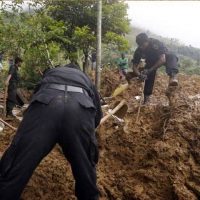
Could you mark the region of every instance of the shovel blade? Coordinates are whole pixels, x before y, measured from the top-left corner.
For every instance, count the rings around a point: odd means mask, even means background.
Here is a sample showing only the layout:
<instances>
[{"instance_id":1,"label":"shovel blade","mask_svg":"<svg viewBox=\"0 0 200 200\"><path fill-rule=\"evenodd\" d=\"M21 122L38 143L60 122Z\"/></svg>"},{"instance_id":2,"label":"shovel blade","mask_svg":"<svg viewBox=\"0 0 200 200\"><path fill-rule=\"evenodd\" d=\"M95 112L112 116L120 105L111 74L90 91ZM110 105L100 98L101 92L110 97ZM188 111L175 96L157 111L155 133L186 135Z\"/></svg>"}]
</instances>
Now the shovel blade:
<instances>
[{"instance_id":1,"label":"shovel blade","mask_svg":"<svg viewBox=\"0 0 200 200\"><path fill-rule=\"evenodd\" d=\"M115 97L122 93L124 91L128 88L128 83L124 84L122 84L117 87L114 91L112 95L112 97Z\"/></svg>"}]
</instances>

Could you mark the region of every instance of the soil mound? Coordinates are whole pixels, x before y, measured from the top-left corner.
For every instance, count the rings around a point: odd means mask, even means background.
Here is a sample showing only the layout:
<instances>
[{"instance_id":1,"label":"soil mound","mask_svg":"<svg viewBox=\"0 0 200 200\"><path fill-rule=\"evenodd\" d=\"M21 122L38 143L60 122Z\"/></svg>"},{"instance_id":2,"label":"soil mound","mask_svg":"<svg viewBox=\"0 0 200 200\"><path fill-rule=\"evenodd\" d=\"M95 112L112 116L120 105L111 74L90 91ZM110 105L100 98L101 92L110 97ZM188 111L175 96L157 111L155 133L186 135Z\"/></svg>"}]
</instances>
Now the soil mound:
<instances>
[{"instance_id":1,"label":"soil mound","mask_svg":"<svg viewBox=\"0 0 200 200\"><path fill-rule=\"evenodd\" d=\"M128 90L111 101L112 104L121 99L126 99L129 109L125 119L125 123L121 125L117 123L112 118L103 125L98 131L100 154L100 160L97 168L98 172L98 183L101 194L101 198L107 200L150 200L154 199L159 200L195 200L200 199L200 104L200 76L192 76L180 75L180 86L167 97L165 94L167 87L168 77L163 75L159 75L155 84L154 96L152 97L150 105L141 107L141 112L137 124L136 119L139 102L135 97L141 95L141 83L134 79ZM59 199L66 200L71 200L75 199L74 192L74 182L70 167L57 146L40 164L27 186L23 194L22 199L27 200L47 200ZM103 88L102 92L103 96L110 96L115 87L119 84L118 74L116 72L104 71L102 79ZM11 139L13 133L6 128L4 132L0 137L0 151L4 151Z\"/></svg>"}]
</instances>

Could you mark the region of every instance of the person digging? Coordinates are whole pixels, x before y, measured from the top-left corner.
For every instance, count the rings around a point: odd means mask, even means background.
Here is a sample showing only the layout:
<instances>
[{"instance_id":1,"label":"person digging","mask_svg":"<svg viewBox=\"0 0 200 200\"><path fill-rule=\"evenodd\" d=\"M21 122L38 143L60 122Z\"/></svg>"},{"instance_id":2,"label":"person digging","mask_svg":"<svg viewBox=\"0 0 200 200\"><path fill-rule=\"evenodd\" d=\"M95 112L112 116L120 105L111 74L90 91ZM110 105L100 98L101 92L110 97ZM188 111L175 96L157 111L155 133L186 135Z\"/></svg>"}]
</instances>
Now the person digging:
<instances>
[{"instance_id":1,"label":"person digging","mask_svg":"<svg viewBox=\"0 0 200 200\"><path fill-rule=\"evenodd\" d=\"M178 86L178 82L177 75L179 71L178 68L178 58L175 54L168 51L168 50L163 43L158 40L153 38L149 38L145 33L140 33L140 34L136 36L136 42L138 46L138 47L135 52L132 60L133 66L133 73L142 81L144 81L144 104L148 103L152 94L156 75L157 69L161 67L163 64L166 68L166 73L168 74L169 78L169 86ZM145 64L146 62L144 69L140 73L138 69L139 62L140 64L141 59L145 59ZM130 77L128 77L128 80L130 80Z\"/></svg>"},{"instance_id":2,"label":"person digging","mask_svg":"<svg viewBox=\"0 0 200 200\"><path fill-rule=\"evenodd\" d=\"M48 155L55 145L59 144L62 149L64 155L69 162L71 166L75 182L75 194L78 200L99 200L99 191L96 182L96 166L99 155L95 129L99 124L102 116L102 112L98 92L89 77L84 74L77 65L71 63L62 67L58 67L46 70L41 81L37 86L29 106L24 115L24 117L9 147L3 155L0 161L0 200L19 200L24 189L36 168L44 157Z\"/></svg>"}]
</instances>

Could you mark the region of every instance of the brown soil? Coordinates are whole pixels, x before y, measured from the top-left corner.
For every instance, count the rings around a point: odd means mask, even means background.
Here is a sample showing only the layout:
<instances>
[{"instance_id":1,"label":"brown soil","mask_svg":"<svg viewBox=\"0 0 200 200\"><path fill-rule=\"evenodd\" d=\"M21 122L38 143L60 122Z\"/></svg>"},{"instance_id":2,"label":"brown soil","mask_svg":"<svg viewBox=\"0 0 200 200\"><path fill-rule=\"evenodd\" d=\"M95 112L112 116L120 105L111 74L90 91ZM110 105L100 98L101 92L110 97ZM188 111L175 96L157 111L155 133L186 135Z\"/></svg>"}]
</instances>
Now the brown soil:
<instances>
[{"instance_id":1,"label":"brown soil","mask_svg":"<svg viewBox=\"0 0 200 200\"><path fill-rule=\"evenodd\" d=\"M168 80L167 76L161 75L157 77L153 96L150 105L141 107L141 111L138 122L136 124L136 117L139 103L134 97L141 94L141 83L134 80L128 90L110 103L114 104L118 99L126 98L129 109L123 125L117 124L112 118L105 123L98 131L99 138L100 158L98 166L98 183L102 199L109 200L193 200L200 199L200 111L200 100L198 96L194 97L200 90L200 76L192 76L180 75L180 87L170 93L167 99L165 92ZM23 200L52 200L56 199L65 200L74 200L74 182L69 165L57 146L40 164L27 186L22 196ZM103 88L102 92L103 96L109 96L118 84L118 77L117 73L107 71L103 73ZM3 135L0 136L0 151L4 151L8 145L12 137L13 132L6 128Z\"/></svg>"}]
</instances>

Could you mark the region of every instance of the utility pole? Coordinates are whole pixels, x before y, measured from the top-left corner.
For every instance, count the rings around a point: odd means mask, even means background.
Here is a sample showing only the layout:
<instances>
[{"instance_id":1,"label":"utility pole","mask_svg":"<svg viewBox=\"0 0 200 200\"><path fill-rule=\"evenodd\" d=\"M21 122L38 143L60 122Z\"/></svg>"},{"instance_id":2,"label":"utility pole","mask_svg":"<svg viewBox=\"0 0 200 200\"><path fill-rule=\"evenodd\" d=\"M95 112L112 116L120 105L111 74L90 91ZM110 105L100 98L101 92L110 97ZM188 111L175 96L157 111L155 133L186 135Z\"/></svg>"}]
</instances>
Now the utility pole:
<instances>
[{"instance_id":1,"label":"utility pole","mask_svg":"<svg viewBox=\"0 0 200 200\"><path fill-rule=\"evenodd\" d=\"M95 83L98 90L99 91L100 91L101 85L101 52L102 54L101 49L102 33L102 0L97 0L97 44L96 61L96 70Z\"/></svg>"}]
</instances>

